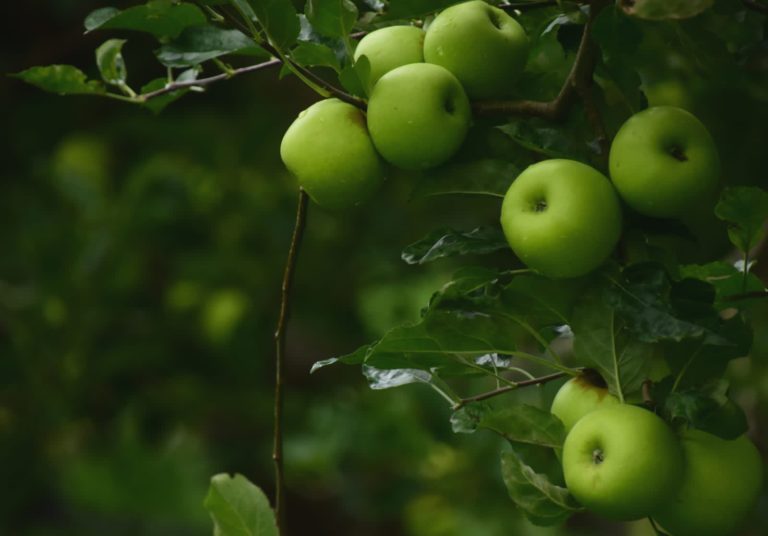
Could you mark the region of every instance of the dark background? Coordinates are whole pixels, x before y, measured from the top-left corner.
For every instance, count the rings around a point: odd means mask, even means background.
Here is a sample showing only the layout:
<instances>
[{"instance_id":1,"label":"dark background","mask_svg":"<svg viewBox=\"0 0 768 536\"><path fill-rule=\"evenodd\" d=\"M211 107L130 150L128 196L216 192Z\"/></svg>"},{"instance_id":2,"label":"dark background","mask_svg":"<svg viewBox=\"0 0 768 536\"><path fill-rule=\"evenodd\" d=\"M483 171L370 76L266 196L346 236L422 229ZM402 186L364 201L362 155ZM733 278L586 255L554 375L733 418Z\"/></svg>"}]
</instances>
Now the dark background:
<instances>
[{"instance_id":1,"label":"dark background","mask_svg":"<svg viewBox=\"0 0 768 536\"><path fill-rule=\"evenodd\" d=\"M271 493L273 345L281 272L294 219L295 185L279 162L279 138L298 112L317 98L293 78L278 81L276 71L264 71L213 86L205 95L188 95L159 115L108 99L52 96L8 77L0 78L2 127L0 201L0 531L4 535L202 535L213 530L202 503L211 474L241 472ZM290 534L447 536L466 535L650 534L647 524L605 526L589 516L577 516L564 528L540 529L525 523L514 510L499 475L500 442L489 435L452 435L446 403L422 386L379 392L368 390L358 368L329 368L309 376L312 362L351 351L401 321L417 318L420 307L457 267L456 261L410 268L398 259L402 247L441 225L463 228L496 222L498 201L478 198L409 200L409 183L395 179L368 205L342 214L329 214L312 206L296 281L287 360L286 450ZM728 183L765 185L768 51L745 64L746 80L702 71L665 42L649 42L640 57L651 104L677 104L696 112L712 130L721 151ZM108 37L102 33L82 35L82 18L103 3L80 0L21 1L4 7L0 67L7 74L35 65L70 63L97 77L92 51ZM768 449L768 308L756 310L756 343L752 361L736 360L729 371L738 400L750 417L753 436L764 454ZM129 81L147 81L164 73L152 57L153 41L139 34L126 34ZM764 534L768 521L768 495L745 534ZM547 402L557 385L513 396ZM512 254L499 254L494 263L513 263Z\"/></svg>"}]
</instances>

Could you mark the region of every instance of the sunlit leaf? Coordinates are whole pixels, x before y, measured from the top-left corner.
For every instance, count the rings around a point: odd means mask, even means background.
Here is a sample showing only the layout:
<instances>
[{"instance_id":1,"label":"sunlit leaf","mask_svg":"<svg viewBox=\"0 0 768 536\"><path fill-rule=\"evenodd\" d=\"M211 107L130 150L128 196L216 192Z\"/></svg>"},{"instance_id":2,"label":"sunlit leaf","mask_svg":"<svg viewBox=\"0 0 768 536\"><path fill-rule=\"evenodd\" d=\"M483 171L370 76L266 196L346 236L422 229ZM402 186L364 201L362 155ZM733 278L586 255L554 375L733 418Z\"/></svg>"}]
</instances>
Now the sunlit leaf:
<instances>
[{"instance_id":1,"label":"sunlit leaf","mask_svg":"<svg viewBox=\"0 0 768 536\"><path fill-rule=\"evenodd\" d=\"M44 90L62 95L83 94L105 94L105 89L101 82L87 80L86 74L72 65L51 65L33 67L18 73L13 76Z\"/></svg>"},{"instance_id":2,"label":"sunlit leaf","mask_svg":"<svg viewBox=\"0 0 768 536\"><path fill-rule=\"evenodd\" d=\"M265 494L256 486L247 480L244 476L237 474L233 477L227 474L219 474L212 477L210 487L204 502L204 506L213 519L216 536L278 536L278 532L274 513Z\"/></svg>"},{"instance_id":3,"label":"sunlit leaf","mask_svg":"<svg viewBox=\"0 0 768 536\"><path fill-rule=\"evenodd\" d=\"M127 71L121 51L126 40L118 39L110 39L97 48L96 53L96 61L100 71L102 78L106 83L118 86L124 85L127 77Z\"/></svg>"}]
</instances>

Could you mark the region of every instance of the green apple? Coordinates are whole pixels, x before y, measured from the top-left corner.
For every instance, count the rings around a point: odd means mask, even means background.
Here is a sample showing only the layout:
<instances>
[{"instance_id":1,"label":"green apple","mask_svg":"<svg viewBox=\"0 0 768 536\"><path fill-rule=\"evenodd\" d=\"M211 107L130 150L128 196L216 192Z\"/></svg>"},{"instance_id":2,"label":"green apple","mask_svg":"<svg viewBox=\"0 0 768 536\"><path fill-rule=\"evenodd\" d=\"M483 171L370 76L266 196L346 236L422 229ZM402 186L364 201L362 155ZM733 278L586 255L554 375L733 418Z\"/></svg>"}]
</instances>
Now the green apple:
<instances>
[{"instance_id":1,"label":"green apple","mask_svg":"<svg viewBox=\"0 0 768 536\"><path fill-rule=\"evenodd\" d=\"M745 435L733 440L726 440L699 430L686 430L681 437L684 458L684 473L681 487L673 498L663 504L653 517L664 529L674 536L725 536L734 534L754 506L762 486L763 466L759 452Z\"/></svg>"},{"instance_id":2,"label":"green apple","mask_svg":"<svg viewBox=\"0 0 768 536\"><path fill-rule=\"evenodd\" d=\"M621 403L616 397L610 394L604 381L597 372L592 369L586 369L578 376L564 383L558 391L551 405L551 413L559 418L565 426L566 432L570 431L575 423L588 414L598 409Z\"/></svg>"},{"instance_id":3,"label":"green apple","mask_svg":"<svg viewBox=\"0 0 768 536\"><path fill-rule=\"evenodd\" d=\"M387 27L376 30L364 36L355 49L354 56L355 62L363 55L367 57L370 64L370 72L369 81L372 88L382 75L397 67L413 63L419 63L424 61L423 53L424 31L419 27L401 25Z\"/></svg>"},{"instance_id":4,"label":"green apple","mask_svg":"<svg viewBox=\"0 0 768 536\"><path fill-rule=\"evenodd\" d=\"M720 165L717 149L706 127L692 114L682 109L669 106L652 107L634 115L622 125L613 141L609 158L610 176L620 195L628 205L641 214L654 217L679 218L693 211L711 209L719 185Z\"/></svg>"},{"instance_id":5,"label":"green apple","mask_svg":"<svg viewBox=\"0 0 768 536\"><path fill-rule=\"evenodd\" d=\"M511 248L526 265L546 276L554 278L578 277L592 271L607 259L617 242L621 232L621 211L618 198L609 180L597 170L579 162L562 159L551 159L531 165L513 181L504 198L501 211L501 225Z\"/></svg>"},{"instance_id":6,"label":"green apple","mask_svg":"<svg viewBox=\"0 0 768 536\"><path fill-rule=\"evenodd\" d=\"M563 448L562 461L566 485L576 500L597 514L610 519L624 521L640 519L656 512L663 503L671 500L681 483L683 456L679 441L669 426L651 411L630 405L620 404L593 411L579 420L567 436Z\"/></svg>"},{"instance_id":7,"label":"green apple","mask_svg":"<svg viewBox=\"0 0 768 536\"><path fill-rule=\"evenodd\" d=\"M301 112L285 133L281 144L280 151L283 162L312 199L319 205L329 209L342 209L361 203L371 196L383 180L383 166L368 133L364 114L354 106L336 99L328 99L318 102Z\"/></svg>"},{"instance_id":8,"label":"green apple","mask_svg":"<svg viewBox=\"0 0 768 536\"><path fill-rule=\"evenodd\" d=\"M424 43L424 57L426 62L443 66L457 76L471 99L484 99L508 96L514 87L514 83L524 68L528 52L528 39L522 26L505 12L480 0L474 0L449 7L440 13L428 27Z\"/></svg>"},{"instance_id":9,"label":"green apple","mask_svg":"<svg viewBox=\"0 0 768 536\"><path fill-rule=\"evenodd\" d=\"M368 127L376 149L388 161L399 168L413 170L434 167L448 160L462 144L470 123L471 113L469 102L460 83L450 72L440 66L424 63L415 63L396 68L382 76L374 87L367 106Z\"/></svg>"}]
</instances>

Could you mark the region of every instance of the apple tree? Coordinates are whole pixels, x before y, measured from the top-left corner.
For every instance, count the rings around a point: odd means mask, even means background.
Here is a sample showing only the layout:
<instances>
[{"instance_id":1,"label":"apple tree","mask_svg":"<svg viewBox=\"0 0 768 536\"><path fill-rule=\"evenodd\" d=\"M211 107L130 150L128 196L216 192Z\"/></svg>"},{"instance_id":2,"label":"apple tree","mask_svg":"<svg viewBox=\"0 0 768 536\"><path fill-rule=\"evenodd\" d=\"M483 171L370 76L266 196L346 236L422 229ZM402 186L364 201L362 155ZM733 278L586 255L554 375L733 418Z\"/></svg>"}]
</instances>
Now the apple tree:
<instances>
[{"instance_id":1,"label":"apple tree","mask_svg":"<svg viewBox=\"0 0 768 536\"><path fill-rule=\"evenodd\" d=\"M499 464L511 500L534 525L555 525L584 510L621 522L649 518L658 534L731 534L748 518L761 487L762 460L749 438L746 414L734 401L725 374L730 361L751 354L753 305L768 293L753 269L768 216L768 192L735 183L705 122L678 106L655 106L647 94L661 58L643 55L648 42L671 42L701 70L716 68L740 78L757 50L763 49L768 5L758 0L615 0L534 0L515 2L428 0L308 0L305 5L275 0L152 0L125 9L106 7L89 14L84 23L87 32L133 31L149 34L159 42L153 53L168 75L136 85L122 53L126 39L108 38L94 52L100 80L71 65L35 66L14 76L50 92L110 98L159 113L174 101L255 71L271 69L287 83L302 82L316 92L319 100L299 115L282 139L281 156L298 192L296 223L285 268L276 342L274 513L265 494L241 476L215 475L206 502L219 534L277 534L285 521L282 426L284 347L290 306L301 307L291 288L309 210L326 210L344 219L344 209L364 203L375 212L377 191L387 180L406 184L414 197L486 196L499 202L497 223L466 229L438 229L403 247L402 260L414 267L459 255L474 259L434 292L417 322L394 326L379 339L315 363L311 373L330 374L339 366L359 367L372 390L415 384L429 386L453 411L449 425L456 434L496 433L509 443ZM552 407L512 402L504 394L566 379ZM491 254L512 249L515 261L500 265Z\"/></svg>"}]
</instances>

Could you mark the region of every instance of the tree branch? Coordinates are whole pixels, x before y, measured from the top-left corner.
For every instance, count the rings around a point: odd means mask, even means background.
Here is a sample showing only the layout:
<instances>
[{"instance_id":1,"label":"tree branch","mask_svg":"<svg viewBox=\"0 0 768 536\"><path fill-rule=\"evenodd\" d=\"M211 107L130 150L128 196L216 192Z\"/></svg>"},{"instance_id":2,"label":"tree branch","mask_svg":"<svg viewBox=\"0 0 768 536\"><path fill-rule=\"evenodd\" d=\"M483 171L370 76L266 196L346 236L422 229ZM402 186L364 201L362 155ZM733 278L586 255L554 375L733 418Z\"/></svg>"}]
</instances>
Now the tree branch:
<instances>
[{"instance_id":1,"label":"tree branch","mask_svg":"<svg viewBox=\"0 0 768 536\"><path fill-rule=\"evenodd\" d=\"M459 409L467 404L488 399L517 389L533 385L540 385L570 375L566 372L558 372L548 375L518 382L513 385L503 387L484 393L470 397L463 398L452 408L455 410Z\"/></svg>"},{"instance_id":2,"label":"tree branch","mask_svg":"<svg viewBox=\"0 0 768 536\"><path fill-rule=\"evenodd\" d=\"M743 0L743 4L748 8L763 14L768 15L768 5L761 3L760 0Z\"/></svg>"},{"instance_id":3,"label":"tree branch","mask_svg":"<svg viewBox=\"0 0 768 536\"><path fill-rule=\"evenodd\" d=\"M308 197L304 190L300 188L295 223L285 267L281 289L281 302L276 330L274 334L276 357L275 393L274 408L274 433L273 456L275 475L275 512L279 531L282 532L285 517L283 455L282 413L284 400L283 387L283 376L285 356L285 338L290 302L290 292L297 261L297 257L306 224Z\"/></svg>"},{"instance_id":4,"label":"tree branch","mask_svg":"<svg viewBox=\"0 0 768 536\"><path fill-rule=\"evenodd\" d=\"M595 0L591 3L590 15L585 25L573 65L558 95L552 101L543 101L521 100L513 101L495 100L475 102L472 107L477 115L495 115L499 114L529 117L535 116L555 121L562 121L578 93L584 94L592 84L592 77L597 61L597 48L591 37L591 33L595 18L606 5L606 0Z\"/></svg>"}]
</instances>

